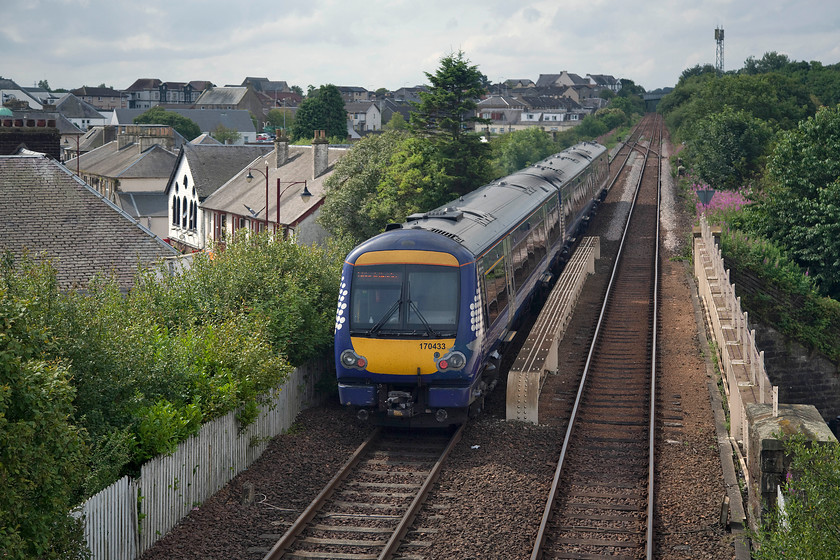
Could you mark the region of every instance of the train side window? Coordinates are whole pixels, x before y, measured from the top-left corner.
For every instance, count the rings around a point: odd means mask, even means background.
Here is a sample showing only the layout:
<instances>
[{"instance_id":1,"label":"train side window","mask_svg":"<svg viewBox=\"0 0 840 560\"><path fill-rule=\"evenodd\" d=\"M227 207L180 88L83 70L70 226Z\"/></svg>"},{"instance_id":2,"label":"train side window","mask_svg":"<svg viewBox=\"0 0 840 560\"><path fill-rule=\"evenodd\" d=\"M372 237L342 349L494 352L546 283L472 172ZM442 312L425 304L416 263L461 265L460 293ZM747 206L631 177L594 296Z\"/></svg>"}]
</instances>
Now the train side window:
<instances>
[{"instance_id":1,"label":"train side window","mask_svg":"<svg viewBox=\"0 0 840 560\"><path fill-rule=\"evenodd\" d=\"M487 271L484 274L484 286L487 321L490 325L506 308L508 303L507 282L505 258L501 257L495 254L485 256L482 260L482 269Z\"/></svg>"}]
</instances>

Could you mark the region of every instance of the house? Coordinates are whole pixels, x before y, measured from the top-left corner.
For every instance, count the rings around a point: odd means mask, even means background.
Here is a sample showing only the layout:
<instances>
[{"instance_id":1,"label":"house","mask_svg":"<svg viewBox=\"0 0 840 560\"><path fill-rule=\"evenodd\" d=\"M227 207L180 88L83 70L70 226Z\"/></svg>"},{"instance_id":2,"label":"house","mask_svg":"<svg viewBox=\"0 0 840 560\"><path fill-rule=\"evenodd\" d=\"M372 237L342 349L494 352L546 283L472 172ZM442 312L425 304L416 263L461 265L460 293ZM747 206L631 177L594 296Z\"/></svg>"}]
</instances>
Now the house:
<instances>
[{"instance_id":1,"label":"house","mask_svg":"<svg viewBox=\"0 0 840 560\"><path fill-rule=\"evenodd\" d=\"M504 81L504 85L508 88L514 89L519 88L532 88L536 86L536 85L532 80L528 79L508 79Z\"/></svg>"},{"instance_id":2,"label":"house","mask_svg":"<svg viewBox=\"0 0 840 560\"><path fill-rule=\"evenodd\" d=\"M308 245L325 242L328 233L315 221L325 197L324 181L332 172L334 163L346 154L347 148L331 147L323 137L317 139L309 146L289 146L287 138L277 137L274 150L237 174L202 203L204 244L223 243L239 230L258 232L266 229L287 236L293 236L296 242ZM306 199L301 196L305 189L312 195Z\"/></svg>"},{"instance_id":3,"label":"house","mask_svg":"<svg viewBox=\"0 0 840 560\"><path fill-rule=\"evenodd\" d=\"M290 89L286 81L271 81L264 77L246 77L240 86L246 87L250 86L255 92L259 92L269 94L290 92Z\"/></svg>"},{"instance_id":4,"label":"house","mask_svg":"<svg viewBox=\"0 0 840 560\"><path fill-rule=\"evenodd\" d=\"M345 102L345 109L350 127L358 133L374 131L381 131L382 127L382 118L379 106L375 101L364 101L362 102Z\"/></svg>"},{"instance_id":5,"label":"house","mask_svg":"<svg viewBox=\"0 0 840 560\"><path fill-rule=\"evenodd\" d=\"M610 75L592 74L587 74L586 77L597 92L603 89L607 89L616 93L620 91L622 86L620 81Z\"/></svg>"},{"instance_id":6,"label":"house","mask_svg":"<svg viewBox=\"0 0 840 560\"><path fill-rule=\"evenodd\" d=\"M410 120L410 113L415 109L409 102L403 101L396 101L390 98L386 98L377 101L381 116L381 120L383 125L387 124L395 114L400 114L407 124Z\"/></svg>"},{"instance_id":7,"label":"house","mask_svg":"<svg viewBox=\"0 0 840 560\"><path fill-rule=\"evenodd\" d=\"M92 127L106 124L107 119L92 105L80 99L71 93L66 93L58 102L56 106L56 111L62 115L80 130L85 131Z\"/></svg>"},{"instance_id":8,"label":"house","mask_svg":"<svg viewBox=\"0 0 840 560\"><path fill-rule=\"evenodd\" d=\"M570 99L545 96L518 96L514 97L493 95L479 101L477 109L478 114L481 118L490 119L491 123L483 126L483 130L492 134L506 133L536 127L548 132L558 132L572 127L578 124L589 111Z\"/></svg>"},{"instance_id":9,"label":"house","mask_svg":"<svg viewBox=\"0 0 840 560\"><path fill-rule=\"evenodd\" d=\"M257 133L248 111L242 110L205 110L186 108L167 108L166 110L174 112L191 120L196 123L203 134L210 134L221 126L239 133L241 138L233 145L240 145L251 142L255 142ZM133 124L135 118L144 113L146 109L117 109L111 115L109 125L128 125Z\"/></svg>"},{"instance_id":10,"label":"house","mask_svg":"<svg viewBox=\"0 0 840 560\"><path fill-rule=\"evenodd\" d=\"M527 107L522 101L514 97L499 95L492 95L477 102L477 113L480 118L492 120L491 124L483 125L483 130L490 133L500 133L511 132L515 130L521 120L522 113Z\"/></svg>"},{"instance_id":11,"label":"house","mask_svg":"<svg viewBox=\"0 0 840 560\"><path fill-rule=\"evenodd\" d=\"M134 108L141 109L148 109L160 103L160 86L163 82L158 79L142 78L144 79L138 79L130 86L125 91L127 98L127 106L130 110Z\"/></svg>"},{"instance_id":12,"label":"house","mask_svg":"<svg viewBox=\"0 0 840 560\"><path fill-rule=\"evenodd\" d=\"M362 87L356 86L336 86L345 102L346 103L369 101L371 97L371 95L369 91Z\"/></svg>"},{"instance_id":13,"label":"house","mask_svg":"<svg viewBox=\"0 0 840 560\"><path fill-rule=\"evenodd\" d=\"M256 146L234 146L209 143L205 140L197 139L193 142L182 145L178 153L177 158L164 190L168 218L166 236L172 245L185 253L205 248L208 233L204 229L205 221L202 215L202 203L232 177L248 167L273 150L270 145Z\"/></svg>"},{"instance_id":14,"label":"house","mask_svg":"<svg viewBox=\"0 0 840 560\"><path fill-rule=\"evenodd\" d=\"M168 108L174 106L189 106L193 105L204 91L214 85L210 82L197 80L189 82L164 82L159 85L159 93L160 105Z\"/></svg>"},{"instance_id":15,"label":"house","mask_svg":"<svg viewBox=\"0 0 840 560\"><path fill-rule=\"evenodd\" d=\"M168 236L168 213L166 203L165 189L176 160L175 146L185 142L171 127L162 125L130 125L118 127L116 139L81 155L78 160L74 159L67 162L68 169L74 170L78 166L80 175L85 182L161 238Z\"/></svg>"},{"instance_id":16,"label":"house","mask_svg":"<svg viewBox=\"0 0 840 560\"><path fill-rule=\"evenodd\" d=\"M40 110L44 109L44 103L41 102L12 80L0 77L0 106L7 106L8 102L17 101L25 104L27 108L34 110Z\"/></svg>"},{"instance_id":17,"label":"house","mask_svg":"<svg viewBox=\"0 0 840 560\"><path fill-rule=\"evenodd\" d=\"M73 90L69 92L82 101L91 105L98 110L106 110L108 111L119 108L123 108L128 104L123 93L108 87L92 87L84 86Z\"/></svg>"},{"instance_id":18,"label":"house","mask_svg":"<svg viewBox=\"0 0 840 560\"><path fill-rule=\"evenodd\" d=\"M159 105L193 105L204 91L213 86L212 82L204 80L198 80L187 82L163 82L158 79L143 78L137 80L124 91L127 97L127 109L147 109Z\"/></svg>"},{"instance_id":19,"label":"house","mask_svg":"<svg viewBox=\"0 0 840 560\"><path fill-rule=\"evenodd\" d=\"M398 89L393 92L393 99L396 101L419 102L421 101L420 96L420 92L427 92L428 88L425 86L416 86L414 87L403 87Z\"/></svg>"},{"instance_id":20,"label":"house","mask_svg":"<svg viewBox=\"0 0 840 560\"><path fill-rule=\"evenodd\" d=\"M19 260L27 250L31 256L43 253L56 267L58 284L61 289L85 288L96 275L112 276L123 291L131 288L140 268L152 266L164 258L178 254L174 249L71 173L57 161L43 154L29 152L22 155L0 156L0 212L16 218L0 222L0 251L8 251Z\"/></svg>"},{"instance_id":21,"label":"house","mask_svg":"<svg viewBox=\"0 0 840 560\"><path fill-rule=\"evenodd\" d=\"M241 110L248 111L260 120L263 120L263 105L259 98L251 87L211 87L205 90L199 97L194 104L193 109L204 110Z\"/></svg>"}]
</instances>

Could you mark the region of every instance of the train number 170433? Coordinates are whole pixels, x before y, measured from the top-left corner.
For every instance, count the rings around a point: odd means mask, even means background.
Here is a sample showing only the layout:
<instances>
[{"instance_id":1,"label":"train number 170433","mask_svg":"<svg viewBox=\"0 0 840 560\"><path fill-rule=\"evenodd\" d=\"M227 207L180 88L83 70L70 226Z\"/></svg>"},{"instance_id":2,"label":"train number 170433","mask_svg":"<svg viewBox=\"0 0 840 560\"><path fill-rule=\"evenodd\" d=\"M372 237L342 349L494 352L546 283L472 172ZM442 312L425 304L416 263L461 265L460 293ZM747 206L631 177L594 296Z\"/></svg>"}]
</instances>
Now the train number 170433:
<instances>
[{"instance_id":1,"label":"train number 170433","mask_svg":"<svg viewBox=\"0 0 840 560\"><path fill-rule=\"evenodd\" d=\"M420 350L446 350L446 343L442 342L420 342Z\"/></svg>"}]
</instances>

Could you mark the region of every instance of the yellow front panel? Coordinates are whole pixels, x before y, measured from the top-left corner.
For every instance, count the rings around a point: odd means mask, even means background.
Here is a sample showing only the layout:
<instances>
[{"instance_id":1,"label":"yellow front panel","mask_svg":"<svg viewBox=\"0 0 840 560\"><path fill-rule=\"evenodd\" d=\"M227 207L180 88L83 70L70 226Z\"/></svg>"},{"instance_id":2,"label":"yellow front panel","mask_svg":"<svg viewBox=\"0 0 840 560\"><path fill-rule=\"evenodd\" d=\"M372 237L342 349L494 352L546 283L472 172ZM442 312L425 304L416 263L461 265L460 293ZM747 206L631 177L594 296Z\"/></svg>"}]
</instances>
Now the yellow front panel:
<instances>
[{"instance_id":1,"label":"yellow front panel","mask_svg":"<svg viewBox=\"0 0 840 560\"><path fill-rule=\"evenodd\" d=\"M457 258L452 254L434 251L396 250L390 250L388 251L373 251L365 253L359 256L355 263L356 266L384 264L391 264L395 263L399 264L412 263L448 266L459 266Z\"/></svg>"},{"instance_id":2,"label":"yellow front panel","mask_svg":"<svg viewBox=\"0 0 840 560\"><path fill-rule=\"evenodd\" d=\"M371 373L401 375L416 375L419 366L421 375L436 373L435 354L442 357L454 344L455 338L424 340L403 340L351 337L351 342L355 352L368 360L367 370Z\"/></svg>"}]
</instances>

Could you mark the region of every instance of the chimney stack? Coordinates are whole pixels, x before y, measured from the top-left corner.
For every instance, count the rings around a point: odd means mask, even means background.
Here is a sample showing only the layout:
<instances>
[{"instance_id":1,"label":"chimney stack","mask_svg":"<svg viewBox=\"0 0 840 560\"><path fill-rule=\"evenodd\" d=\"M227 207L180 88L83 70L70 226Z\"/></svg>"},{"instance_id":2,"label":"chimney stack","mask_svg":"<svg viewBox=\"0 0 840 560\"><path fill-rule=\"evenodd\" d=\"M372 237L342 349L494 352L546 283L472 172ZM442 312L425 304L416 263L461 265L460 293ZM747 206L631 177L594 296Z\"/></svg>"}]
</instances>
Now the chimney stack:
<instances>
[{"instance_id":1,"label":"chimney stack","mask_svg":"<svg viewBox=\"0 0 840 560\"><path fill-rule=\"evenodd\" d=\"M328 166L328 148L329 144L325 130L316 130L313 142L313 179L318 177L326 171Z\"/></svg>"},{"instance_id":2,"label":"chimney stack","mask_svg":"<svg viewBox=\"0 0 840 560\"><path fill-rule=\"evenodd\" d=\"M275 160L276 168L279 168L287 162L288 158L289 139L285 134L285 129L283 132L276 136L274 144L275 148Z\"/></svg>"}]
</instances>

